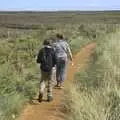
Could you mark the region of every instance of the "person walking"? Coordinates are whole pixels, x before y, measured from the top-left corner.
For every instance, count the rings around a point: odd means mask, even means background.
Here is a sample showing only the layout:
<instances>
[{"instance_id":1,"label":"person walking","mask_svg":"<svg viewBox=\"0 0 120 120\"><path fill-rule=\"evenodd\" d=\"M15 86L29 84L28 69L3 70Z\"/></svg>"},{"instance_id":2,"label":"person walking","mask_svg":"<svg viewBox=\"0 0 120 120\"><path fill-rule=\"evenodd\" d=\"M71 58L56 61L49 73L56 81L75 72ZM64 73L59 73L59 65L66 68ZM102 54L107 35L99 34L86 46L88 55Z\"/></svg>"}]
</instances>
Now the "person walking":
<instances>
[{"instance_id":1,"label":"person walking","mask_svg":"<svg viewBox=\"0 0 120 120\"><path fill-rule=\"evenodd\" d=\"M63 84L65 79L67 67L68 61L71 60L72 62L72 54L70 48L68 44L64 38L62 34L57 34L56 37L56 42L53 43L53 46L55 50L56 60L56 75L57 85L55 87L63 88Z\"/></svg>"},{"instance_id":2,"label":"person walking","mask_svg":"<svg viewBox=\"0 0 120 120\"><path fill-rule=\"evenodd\" d=\"M45 40L43 44L44 46L39 52L37 58L37 63L40 64L41 74L40 88L39 97L39 102L42 102L43 95L46 84L47 84L47 100L48 102L53 100L52 89L52 69L56 64L56 59L55 52L51 45L51 41L49 40Z\"/></svg>"}]
</instances>

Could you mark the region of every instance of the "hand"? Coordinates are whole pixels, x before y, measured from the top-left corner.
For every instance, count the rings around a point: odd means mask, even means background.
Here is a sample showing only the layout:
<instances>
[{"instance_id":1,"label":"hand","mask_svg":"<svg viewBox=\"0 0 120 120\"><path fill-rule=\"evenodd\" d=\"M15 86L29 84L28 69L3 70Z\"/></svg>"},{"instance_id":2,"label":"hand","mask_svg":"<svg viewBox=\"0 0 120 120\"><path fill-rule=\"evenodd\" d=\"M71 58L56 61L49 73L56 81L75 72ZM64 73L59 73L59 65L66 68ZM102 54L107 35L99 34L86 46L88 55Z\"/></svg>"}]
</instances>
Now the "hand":
<instances>
[{"instance_id":1,"label":"hand","mask_svg":"<svg viewBox=\"0 0 120 120\"><path fill-rule=\"evenodd\" d=\"M71 65L74 66L74 63L72 62L71 61Z\"/></svg>"}]
</instances>

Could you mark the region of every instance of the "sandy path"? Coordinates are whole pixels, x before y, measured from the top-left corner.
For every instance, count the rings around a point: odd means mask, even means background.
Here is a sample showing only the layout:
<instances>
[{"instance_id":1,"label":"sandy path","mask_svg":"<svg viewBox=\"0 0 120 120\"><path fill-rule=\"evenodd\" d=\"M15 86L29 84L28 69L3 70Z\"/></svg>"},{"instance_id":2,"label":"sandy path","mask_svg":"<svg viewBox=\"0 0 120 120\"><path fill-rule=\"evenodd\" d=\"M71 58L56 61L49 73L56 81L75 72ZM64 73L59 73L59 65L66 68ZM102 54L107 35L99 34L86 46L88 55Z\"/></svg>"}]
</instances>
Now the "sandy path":
<instances>
[{"instance_id":1,"label":"sandy path","mask_svg":"<svg viewBox=\"0 0 120 120\"><path fill-rule=\"evenodd\" d=\"M53 91L54 99L53 101L49 103L44 101L45 102L39 103L37 101L33 104L31 104L27 105L21 116L21 119L19 120L62 120L63 115L62 114L59 110L62 105L61 99L64 93L64 90L54 89ZM82 70L85 69L86 65L86 61L89 59L92 52L96 46L95 42L90 44L81 49L80 52L77 53L74 57L74 62L73 60L74 65L72 67L70 64L68 71L68 75L67 79L65 83L65 88L67 87L68 83L71 83L71 81L73 78L78 69Z\"/></svg>"}]
</instances>

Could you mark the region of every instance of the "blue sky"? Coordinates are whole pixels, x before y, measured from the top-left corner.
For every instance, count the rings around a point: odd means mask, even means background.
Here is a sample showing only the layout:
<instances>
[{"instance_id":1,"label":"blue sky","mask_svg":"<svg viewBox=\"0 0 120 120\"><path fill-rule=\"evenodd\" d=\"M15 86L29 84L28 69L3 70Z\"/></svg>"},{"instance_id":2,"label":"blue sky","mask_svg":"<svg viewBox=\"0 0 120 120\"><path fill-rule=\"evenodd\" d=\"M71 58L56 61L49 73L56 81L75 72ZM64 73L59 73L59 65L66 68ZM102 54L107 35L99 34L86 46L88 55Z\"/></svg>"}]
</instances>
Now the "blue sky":
<instances>
[{"instance_id":1,"label":"blue sky","mask_svg":"<svg viewBox=\"0 0 120 120\"><path fill-rule=\"evenodd\" d=\"M12 10L42 10L40 11L44 10L48 11L51 10L114 10L112 9L116 10L120 10L120 0L0 0L0 10L9 10L7 11Z\"/></svg>"}]
</instances>

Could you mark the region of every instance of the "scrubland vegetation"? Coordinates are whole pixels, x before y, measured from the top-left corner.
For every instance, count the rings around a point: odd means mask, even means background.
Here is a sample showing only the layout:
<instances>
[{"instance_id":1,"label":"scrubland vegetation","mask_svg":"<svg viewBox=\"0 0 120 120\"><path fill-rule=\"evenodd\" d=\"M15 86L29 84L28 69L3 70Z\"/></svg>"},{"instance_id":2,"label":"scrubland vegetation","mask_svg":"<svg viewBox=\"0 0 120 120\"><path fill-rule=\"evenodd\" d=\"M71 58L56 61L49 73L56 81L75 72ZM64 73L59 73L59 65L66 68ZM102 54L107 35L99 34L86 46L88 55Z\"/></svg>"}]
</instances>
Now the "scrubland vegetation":
<instances>
[{"instance_id":1,"label":"scrubland vegetation","mask_svg":"<svg viewBox=\"0 0 120 120\"><path fill-rule=\"evenodd\" d=\"M87 70L83 72L79 72L76 76L74 81L70 88L67 92L66 99L66 105L67 111L69 111L67 115L68 120L119 120L120 118L120 86L120 58L120 52L119 54L120 48L120 40L119 42L120 34L120 29L116 29L116 32L111 33L107 34L97 41L97 47L94 53L92 58L89 62L89 66Z\"/></svg>"},{"instance_id":2,"label":"scrubland vegetation","mask_svg":"<svg viewBox=\"0 0 120 120\"><path fill-rule=\"evenodd\" d=\"M98 18L91 23L92 17L90 22L79 23L75 22L74 24L70 23L71 18L66 18L69 19L69 23L65 25L64 17L62 17L61 23L49 24L39 24L35 21L30 20L35 24L29 24L21 22L21 25L19 26L17 19L11 21L15 23L15 24L8 22L11 18L10 13L7 21L1 14L0 19L4 18L4 24L0 23L1 28L0 29L0 120L12 120L16 119L23 108L23 105L37 95L39 87L40 77L39 71L39 67L36 63L36 56L38 51L41 47L42 43L45 38L54 37L54 34L59 32L65 34L66 38L70 45L73 53L75 53L82 47L87 44L91 42L97 42L97 49L93 55L93 59L89 62L90 66L86 71L82 73L78 73L75 78L74 83L68 93L70 93L66 96L67 102L66 107L68 110L68 119L75 120L119 120L119 73L119 39L120 35L118 29L120 25L110 24L104 24L104 19L100 24ZM21 17L18 17L19 15L16 16L22 21ZM45 23L49 23L48 18ZM29 26L28 30L25 25ZM25 20L29 21L27 17ZM87 21L90 16L87 18ZM58 17L61 18L61 16ZM115 16L114 19L115 22Z\"/></svg>"}]
</instances>

